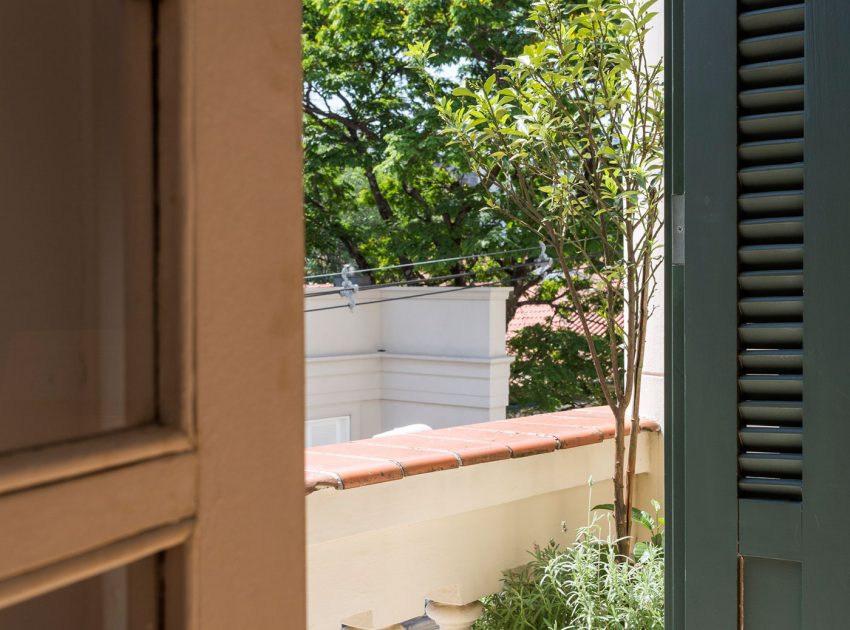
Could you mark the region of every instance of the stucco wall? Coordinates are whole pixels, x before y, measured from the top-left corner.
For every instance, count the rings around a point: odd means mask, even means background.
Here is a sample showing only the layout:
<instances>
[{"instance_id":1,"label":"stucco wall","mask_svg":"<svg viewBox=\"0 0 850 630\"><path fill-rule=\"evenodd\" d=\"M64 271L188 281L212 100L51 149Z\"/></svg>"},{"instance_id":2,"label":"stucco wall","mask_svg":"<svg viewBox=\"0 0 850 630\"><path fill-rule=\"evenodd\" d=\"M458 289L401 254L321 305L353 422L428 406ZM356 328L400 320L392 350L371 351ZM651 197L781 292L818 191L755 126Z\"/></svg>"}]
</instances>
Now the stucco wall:
<instances>
[{"instance_id":1,"label":"stucco wall","mask_svg":"<svg viewBox=\"0 0 850 630\"><path fill-rule=\"evenodd\" d=\"M503 288L478 288L448 293L442 288L412 288L405 287L365 291L356 296L360 305L352 312L345 308L305 313L307 420L350 415L350 439L359 439L408 424L423 423L435 428L503 418L507 404L511 358L505 352L505 302L510 290ZM342 298L335 294L305 298L305 310L345 304ZM400 297L404 299L369 305L363 302ZM309 288L306 294L327 292L327 288Z\"/></svg>"}]
</instances>

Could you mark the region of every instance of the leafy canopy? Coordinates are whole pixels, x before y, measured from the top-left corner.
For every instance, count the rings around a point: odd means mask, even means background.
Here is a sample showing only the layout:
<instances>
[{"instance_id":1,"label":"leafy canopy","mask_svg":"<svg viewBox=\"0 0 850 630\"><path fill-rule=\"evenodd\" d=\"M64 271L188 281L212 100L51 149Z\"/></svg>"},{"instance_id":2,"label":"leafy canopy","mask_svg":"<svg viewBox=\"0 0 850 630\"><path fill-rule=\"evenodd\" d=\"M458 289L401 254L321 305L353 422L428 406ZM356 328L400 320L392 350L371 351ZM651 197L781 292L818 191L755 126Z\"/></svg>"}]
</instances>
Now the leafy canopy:
<instances>
[{"instance_id":1,"label":"leafy canopy","mask_svg":"<svg viewBox=\"0 0 850 630\"><path fill-rule=\"evenodd\" d=\"M525 20L531 0L305 0L303 22L304 116L305 170L304 174L308 273L334 272L351 260L361 268L523 247L535 244L534 236L485 206L484 198L460 148L448 146L437 132L442 125L429 100L428 83L419 72L411 69L404 53L410 40L430 39L433 56L428 66L429 80L447 89L463 81L481 79L507 55L518 54L530 39ZM428 269L434 275L462 271L463 264ZM494 261L494 266L505 266L515 259Z\"/></svg>"}]
</instances>

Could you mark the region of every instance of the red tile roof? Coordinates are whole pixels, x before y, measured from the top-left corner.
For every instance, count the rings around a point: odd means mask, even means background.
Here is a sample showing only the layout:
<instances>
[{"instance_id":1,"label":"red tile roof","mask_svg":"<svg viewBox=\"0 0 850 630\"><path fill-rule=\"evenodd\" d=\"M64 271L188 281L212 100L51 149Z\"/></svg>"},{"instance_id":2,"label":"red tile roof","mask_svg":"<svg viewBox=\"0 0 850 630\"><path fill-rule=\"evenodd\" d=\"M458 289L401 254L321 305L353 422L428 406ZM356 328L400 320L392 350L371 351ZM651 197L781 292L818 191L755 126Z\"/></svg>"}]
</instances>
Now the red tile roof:
<instances>
[{"instance_id":1,"label":"red tile roof","mask_svg":"<svg viewBox=\"0 0 850 630\"><path fill-rule=\"evenodd\" d=\"M305 489L308 494L322 487L329 487L341 490L395 480L414 475L514 458L534 455L601 442L614 436L615 421L609 407L593 407L513 419L481 423L411 434L389 436L305 449ZM641 430L650 431L661 430L657 422L641 421Z\"/></svg>"},{"instance_id":2,"label":"red tile roof","mask_svg":"<svg viewBox=\"0 0 850 630\"><path fill-rule=\"evenodd\" d=\"M579 318L573 313L566 319L558 314L553 306L546 304L528 304L521 306L517 309L513 318L508 324L506 337L510 339L520 330L526 327L536 325L550 326L555 329L568 329L579 334L584 334ZM590 312L587 316L588 325L593 335L598 336L606 335L607 325L605 318ZM621 313L617 318L619 325L623 326L623 318Z\"/></svg>"}]
</instances>

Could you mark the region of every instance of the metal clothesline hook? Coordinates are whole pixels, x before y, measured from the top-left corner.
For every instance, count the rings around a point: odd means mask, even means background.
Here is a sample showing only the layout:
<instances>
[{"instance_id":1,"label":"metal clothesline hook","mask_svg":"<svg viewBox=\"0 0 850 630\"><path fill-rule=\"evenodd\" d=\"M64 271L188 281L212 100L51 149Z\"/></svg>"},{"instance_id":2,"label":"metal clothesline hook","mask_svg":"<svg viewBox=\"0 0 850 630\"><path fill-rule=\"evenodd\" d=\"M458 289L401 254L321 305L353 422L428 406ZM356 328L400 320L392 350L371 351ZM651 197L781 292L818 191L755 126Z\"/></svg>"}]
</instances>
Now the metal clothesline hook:
<instances>
[{"instance_id":1,"label":"metal clothesline hook","mask_svg":"<svg viewBox=\"0 0 850 630\"><path fill-rule=\"evenodd\" d=\"M359 291L359 285L351 281L357 270L350 264L345 264L342 269L340 274L342 279L340 294L340 296L348 300L348 307L351 312L354 311L356 304L355 294Z\"/></svg>"},{"instance_id":2,"label":"metal clothesline hook","mask_svg":"<svg viewBox=\"0 0 850 630\"><path fill-rule=\"evenodd\" d=\"M546 253L546 247L542 240L539 244L540 250L539 255L535 260L533 273L540 276L544 275L550 268L553 260Z\"/></svg>"}]
</instances>

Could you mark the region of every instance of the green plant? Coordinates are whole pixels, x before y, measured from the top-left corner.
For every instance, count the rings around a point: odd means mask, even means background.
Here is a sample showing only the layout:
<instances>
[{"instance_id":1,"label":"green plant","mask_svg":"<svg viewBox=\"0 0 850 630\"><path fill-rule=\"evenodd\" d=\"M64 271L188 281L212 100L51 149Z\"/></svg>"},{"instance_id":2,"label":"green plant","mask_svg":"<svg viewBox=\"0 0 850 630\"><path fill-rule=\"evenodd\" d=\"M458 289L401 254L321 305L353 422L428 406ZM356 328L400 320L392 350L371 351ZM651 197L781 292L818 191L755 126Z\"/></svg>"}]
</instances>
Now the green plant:
<instances>
[{"instance_id":1,"label":"green plant","mask_svg":"<svg viewBox=\"0 0 850 630\"><path fill-rule=\"evenodd\" d=\"M529 19L537 40L487 79L454 89L452 98L442 96L435 81L429 84L451 145L461 147L481 182L489 210L495 210L534 231L553 250L563 274L572 308L582 325L590 359L605 400L616 418L614 475L614 518L622 557L630 556L637 440L625 441L627 413L633 436L639 432L640 395L647 326L660 256L657 240L661 227L659 205L663 197L663 96L661 63L651 62L646 51L654 0L590 0L580 3L557 0L540 0L534 4ZM592 311L606 321L605 348L598 351L587 320ZM422 69L432 54L428 41L410 45L408 55ZM578 278L593 278L595 292L581 291ZM618 305L624 300L624 326L618 323Z\"/></svg>"},{"instance_id":2,"label":"green plant","mask_svg":"<svg viewBox=\"0 0 850 630\"><path fill-rule=\"evenodd\" d=\"M538 239L522 227L508 222L493 211L479 212L485 201L459 147L448 147L439 132L442 124L428 97L428 86L403 55L409 40L420 38L431 39L434 57L427 71L442 89L449 90L467 80L483 79L507 55L519 54L531 37L524 25L531 0L304 0L302 36L304 84L304 196L306 239L306 270L309 275L339 271L345 262L364 268L536 246ZM497 256L489 266L498 269L484 278L513 284L517 295L507 304L510 315L516 300L540 281L524 268L511 269L518 261L518 256ZM479 266L464 260L427 267L429 276L460 274ZM369 273L372 282L388 282L419 277L417 270ZM458 286L482 279L457 277L454 281Z\"/></svg>"},{"instance_id":3,"label":"green plant","mask_svg":"<svg viewBox=\"0 0 850 630\"><path fill-rule=\"evenodd\" d=\"M651 502L654 512L654 517L645 511L635 507L632 508L632 520L646 529L649 535L649 542L636 542L634 556L639 559L647 552L650 546L660 549L663 555L664 543L664 527L665 521L664 517L660 516L661 506L659 502L653 499ZM614 504L600 504L593 507L592 510L601 510L614 511Z\"/></svg>"},{"instance_id":4,"label":"green plant","mask_svg":"<svg viewBox=\"0 0 850 630\"><path fill-rule=\"evenodd\" d=\"M605 404L593 367L587 355L587 347L583 336L571 330L536 324L519 330L507 343L509 352L515 359L511 366L510 403L529 413L549 412L566 408ZM597 339L597 345L605 341Z\"/></svg>"},{"instance_id":5,"label":"green plant","mask_svg":"<svg viewBox=\"0 0 850 630\"><path fill-rule=\"evenodd\" d=\"M659 522L642 511L642 516L634 520L652 531L651 540L636 549L635 560L624 559L619 555L616 540L602 537L598 517L587 527L580 530L575 544L565 550L553 542L545 547L537 547L531 552L532 560L529 564L504 576L502 591L484 601L484 613L472 630L662 630L664 626L664 573L663 538Z\"/></svg>"}]
</instances>

